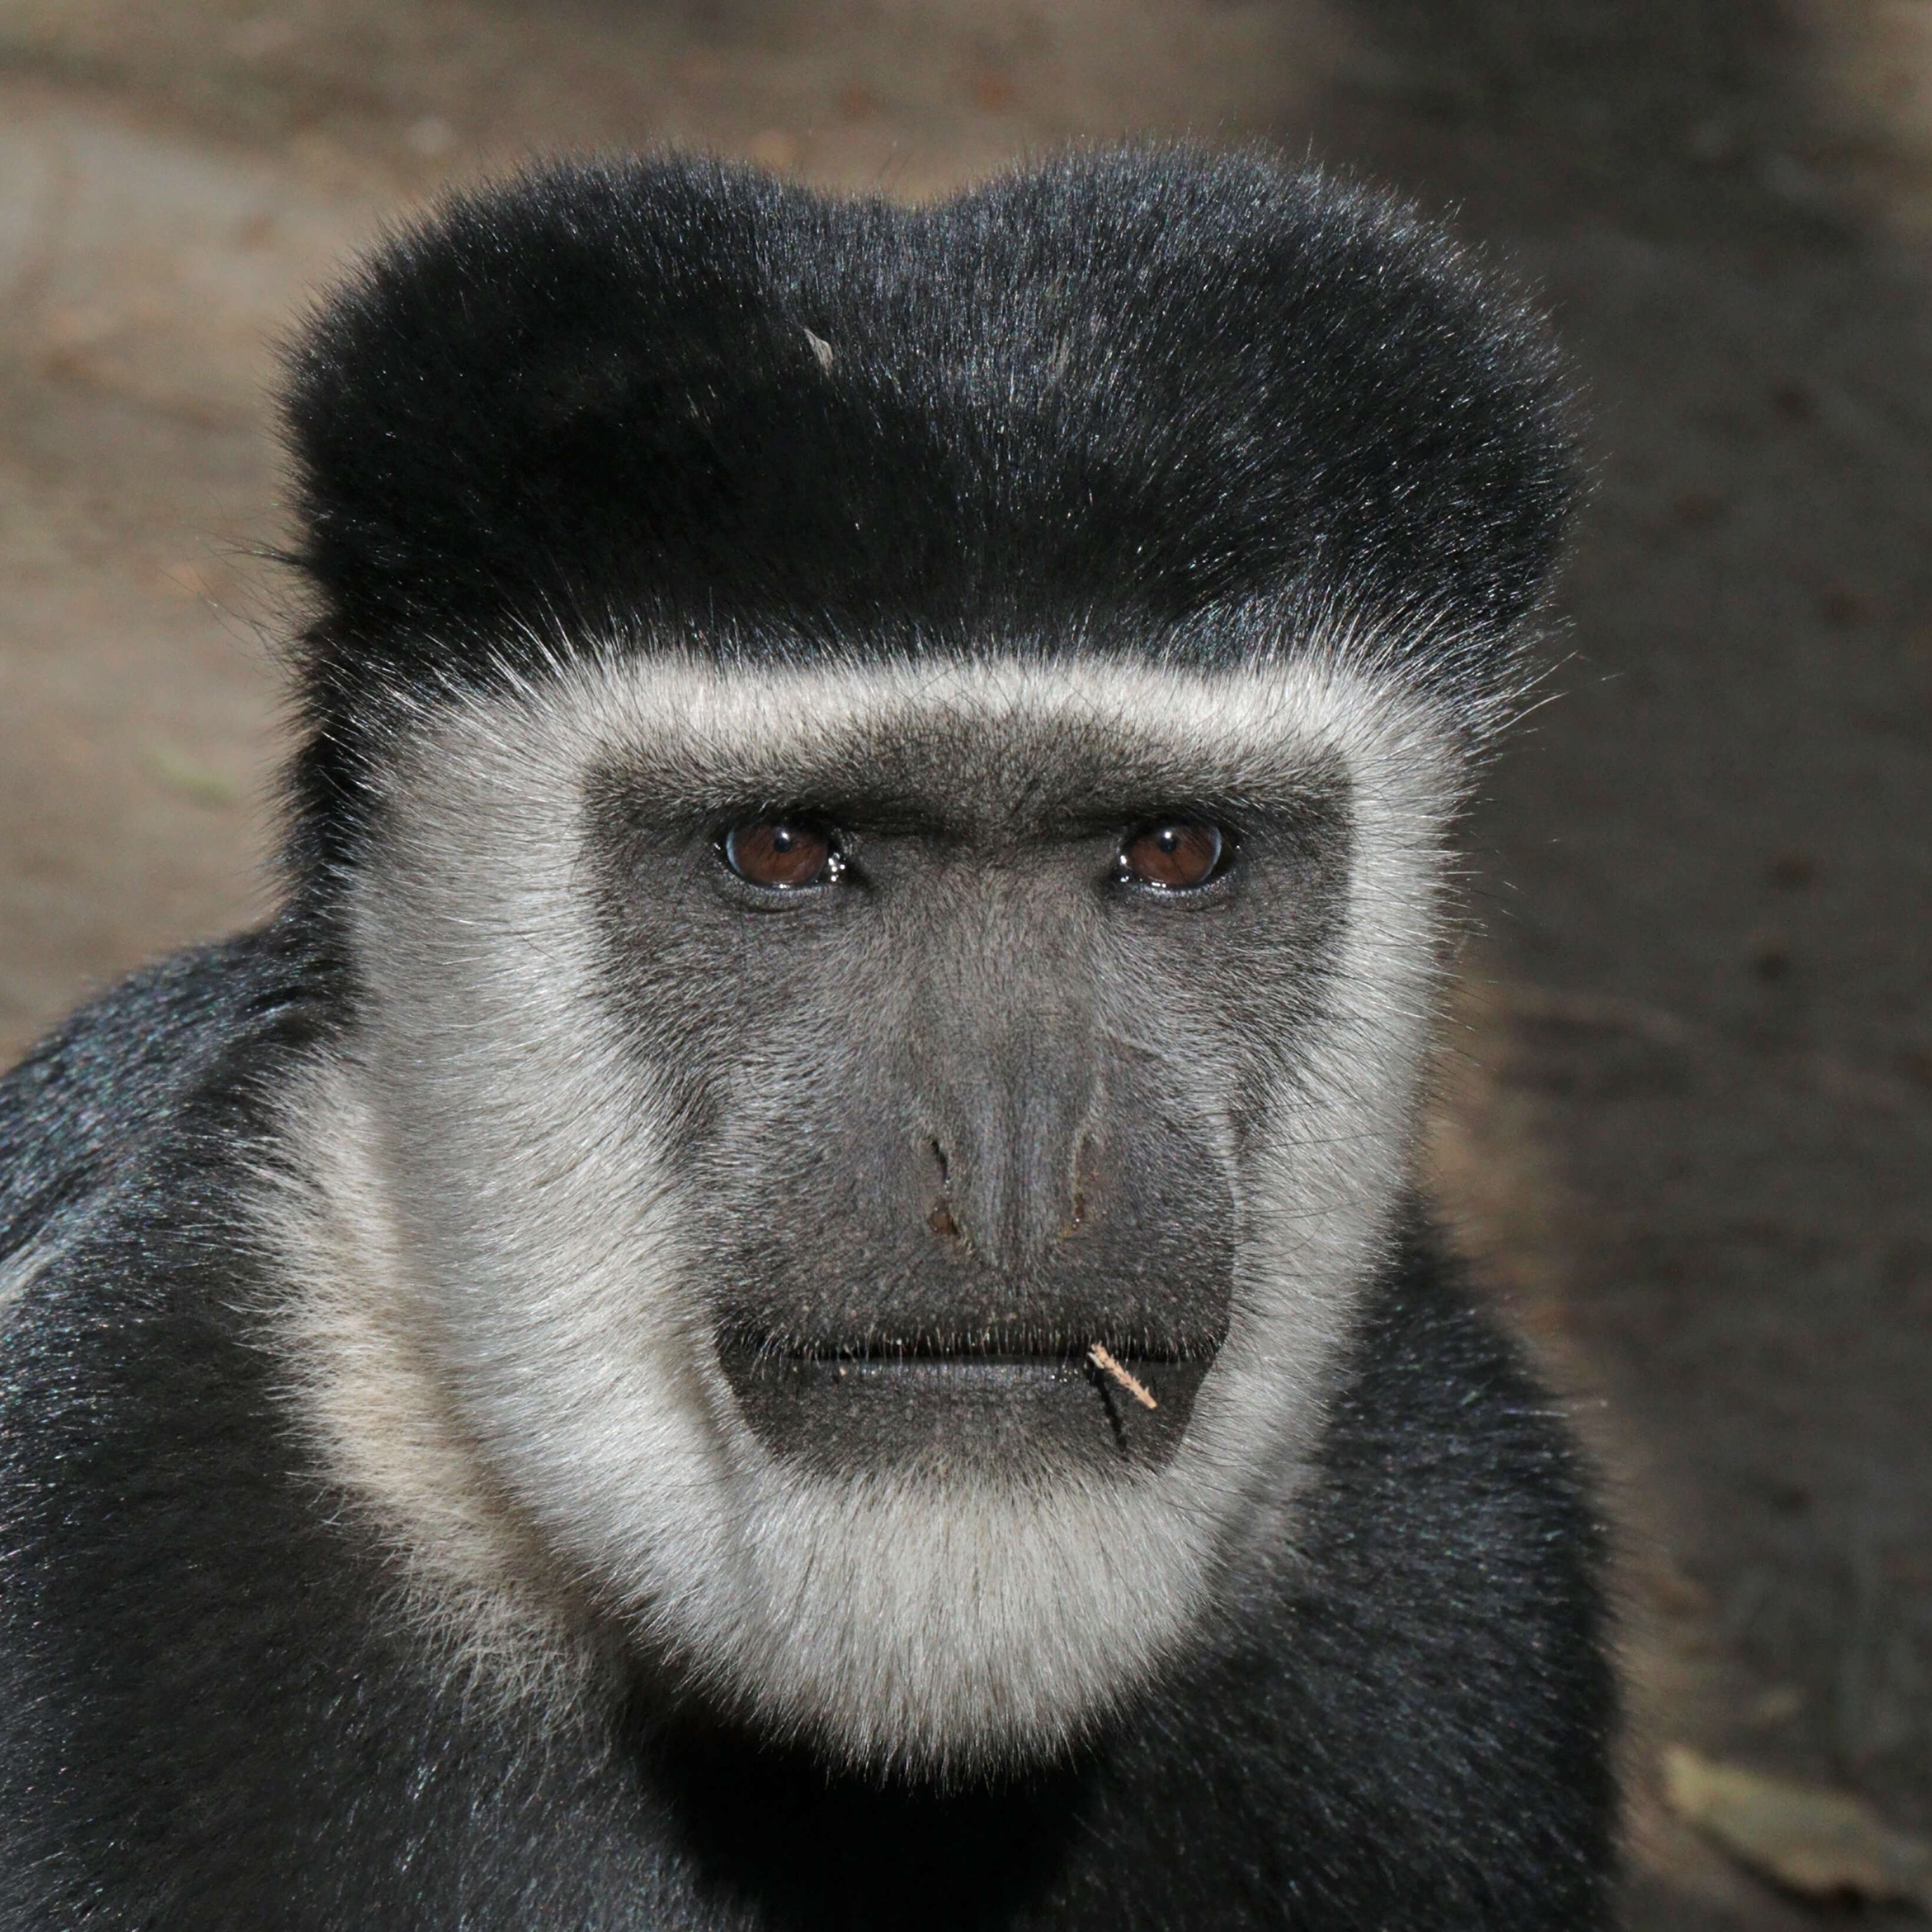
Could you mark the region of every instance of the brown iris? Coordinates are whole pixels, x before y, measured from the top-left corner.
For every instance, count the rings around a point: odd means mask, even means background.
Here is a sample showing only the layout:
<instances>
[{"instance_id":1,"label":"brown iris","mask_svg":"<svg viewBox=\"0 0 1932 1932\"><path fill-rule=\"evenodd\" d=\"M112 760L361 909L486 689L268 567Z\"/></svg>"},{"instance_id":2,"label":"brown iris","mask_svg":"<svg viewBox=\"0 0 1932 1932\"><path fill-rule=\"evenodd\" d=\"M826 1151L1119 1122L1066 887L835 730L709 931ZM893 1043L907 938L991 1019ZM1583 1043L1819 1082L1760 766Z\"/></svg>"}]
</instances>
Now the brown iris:
<instances>
[{"instance_id":1,"label":"brown iris","mask_svg":"<svg viewBox=\"0 0 1932 1932\"><path fill-rule=\"evenodd\" d=\"M1131 836L1124 843L1116 862L1116 875L1124 882L1166 890L1186 890L1202 886L1214 877L1222 861L1225 845L1223 834L1217 826L1205 821L1178 820L1148 826Z\"/></svg>"},{"instance_id":2,"label":"brown iris","mask_svg":"<svg viewBox=\"0 0 1932 1932\"><path fill-rule=\"evenodd\" d=\"M732 869L750 884L767 889L790 890L830 883L838 877L842 865L831 839L824 830L808 824L784 819L749 821L732 827L724 837L724 854Z\"/></svg>"}]
</instances>

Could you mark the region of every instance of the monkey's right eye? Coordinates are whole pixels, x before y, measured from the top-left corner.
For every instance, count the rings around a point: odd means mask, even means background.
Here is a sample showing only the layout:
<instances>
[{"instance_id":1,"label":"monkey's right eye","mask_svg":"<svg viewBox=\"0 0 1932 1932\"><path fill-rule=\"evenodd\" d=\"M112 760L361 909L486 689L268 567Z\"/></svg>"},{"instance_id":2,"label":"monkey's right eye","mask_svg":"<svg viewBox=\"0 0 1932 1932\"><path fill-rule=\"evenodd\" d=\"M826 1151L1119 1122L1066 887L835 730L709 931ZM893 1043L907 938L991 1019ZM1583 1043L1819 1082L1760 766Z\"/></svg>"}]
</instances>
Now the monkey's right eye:
<instances>
[{"instance_id":1,"label":"monkey's right eye","mask_svg":"<svg viewBox=\"0 0 1932 1932\"><path fill-rule=\"evenodd\" d=\"M835 883L844 870L844 862L830 836L820 828L804 822L779 819L750 820L730 827L722 841L722 854L732 871L748 883L766 890L785 891Z\"/></svg>"}]
</instances>

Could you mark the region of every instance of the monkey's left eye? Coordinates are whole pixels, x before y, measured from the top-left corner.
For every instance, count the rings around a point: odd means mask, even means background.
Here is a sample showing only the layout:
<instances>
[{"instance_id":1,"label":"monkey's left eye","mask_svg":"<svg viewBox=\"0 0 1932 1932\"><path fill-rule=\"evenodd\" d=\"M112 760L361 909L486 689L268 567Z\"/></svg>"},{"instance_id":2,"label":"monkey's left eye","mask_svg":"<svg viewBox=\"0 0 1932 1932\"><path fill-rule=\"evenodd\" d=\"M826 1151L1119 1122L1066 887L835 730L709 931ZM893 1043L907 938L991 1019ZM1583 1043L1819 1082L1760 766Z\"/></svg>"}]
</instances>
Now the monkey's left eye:
<instances>
[{"instance_id":1,"label":"monkey's left eye","mask_svg":"<svg viewBox=\"0 0 1932 1932\"><path fill-rule=\"evenodd\" d=\"M723 855L732 870L749 884L769 890L785 891L835 883L844 870L844 861L830 835L823 829L803 821L776 819L748 821L730 827L722 841Z\"/></svg>"},{"instance_id":2,"label":"monkey's left eye","mask_svg":"<svg viewBox=\"0 0 1932 1932\"><path fill-rule=\"evenodd\" d=\"M1208 884L1222 868L1230 850L1229 842L1220 826L1206 820L1177 820L1145 826L1125 840L1114 861L1114 875L1120 882L1166 891L1187 891Z\"/></svg>"}]
</instances>

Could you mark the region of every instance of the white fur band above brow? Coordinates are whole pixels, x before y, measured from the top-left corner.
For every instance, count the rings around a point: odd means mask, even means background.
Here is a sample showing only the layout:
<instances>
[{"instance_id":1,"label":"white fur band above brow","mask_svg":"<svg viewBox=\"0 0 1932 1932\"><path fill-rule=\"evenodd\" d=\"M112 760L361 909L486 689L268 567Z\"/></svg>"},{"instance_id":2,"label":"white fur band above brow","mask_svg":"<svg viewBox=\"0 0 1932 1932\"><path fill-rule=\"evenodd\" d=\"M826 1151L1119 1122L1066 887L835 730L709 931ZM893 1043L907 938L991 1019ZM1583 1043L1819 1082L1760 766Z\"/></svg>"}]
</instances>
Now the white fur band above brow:
<instances>
[{"instance_id":1,"label":"white fur band above brow","mask_svg":"<svg viewBox=\"0 0 1932 1932\"><path fill-rule=\"evenodd\" d=\"M840 746L883 733L916 736L922 722L994 732L1016 723L1066 725L1124 740L1182 771L1198 767L1240 774L1244 787L1262 794L1294 789L1314 758L1336 757L1360 780L1370 767L1398 769L1441 810L1454 808L1469 742L1465 723L1442 706L1341 654L1308 654L1229 670L1149 666L1097 656L1048 661L942 659L803 667L729 663L671 653L593 656L560 664L552 676L429 708L422 735L450 748L472 736L487 743L508 734L527 753L539 743L586 766L612 756L638 755L694 790L734 791L746 772L835 757Z\"/></svg>"}]
</instances>

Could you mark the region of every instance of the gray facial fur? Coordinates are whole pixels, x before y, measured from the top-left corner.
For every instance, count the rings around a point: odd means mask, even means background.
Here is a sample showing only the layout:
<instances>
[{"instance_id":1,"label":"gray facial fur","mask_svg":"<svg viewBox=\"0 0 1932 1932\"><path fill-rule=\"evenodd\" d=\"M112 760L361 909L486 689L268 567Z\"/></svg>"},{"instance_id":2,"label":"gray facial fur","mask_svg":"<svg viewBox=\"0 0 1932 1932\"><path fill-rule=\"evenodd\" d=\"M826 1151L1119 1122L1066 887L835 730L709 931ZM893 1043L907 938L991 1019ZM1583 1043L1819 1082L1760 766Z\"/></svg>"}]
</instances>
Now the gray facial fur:
<instances>
[{"instance_id":1,"label":"gray facial fur","mask_svg":"<svg viewBox=\"0 0 1932 1932\"><path fill-rule=\"evenodd\" d=\"M745 884L722 866L711 814L621 764L596 784L591 841L604 874L610 992L647 1063L678 1066L688 1084L665 1158L684 1187L728 1377L746 1419L774 1451L838 1475L908 1464L1000 1482L1055 1481L1068 1455L1103 1470L1172 1454L1203 1371L1226 1339L1237 1245L1235 1195L1254 1042L1287 1033L1274 1008L1319 1000L1345 896L1346 808L1331 777L1312 771L1296 795L1262 802L1204 794L1138 734L1084 718L1018 718L848 745L837 769L760 772L739 813L776 799L839 831L844 873L836 884L776 893ZM1121 832L1175 807L1221 820L1245 815L1237 862L1200 891L1170 895L1121 886L1109 875ZM1096 1343L1161 1390L1150 1412L1089 1363Z\"/></svg>"},{"instance_id":2,"label":"gray facial fur","mask_svg":"<svg viewBox=\"0 0 1932 1932\"><path fill-rule=\"evenodd\" d=\"M1337 650L1234 671L1177 671L1095 660L777 672L615 656L431 715L398 759L376 857L358 884L352 938L364 998L350 1054L289 1102L297 1172L268 1196L266 1232L292 1284L284 1311L296 1400L321 1454L404 1559L412 1606L488 1674L542 1642L562 1663L613 1640L763 1724L855 1763L968 1767L1057 1750L1144 1684L1192 1625L1255 1510L1288 1494L1402 1183L1438 965L1442 842L1459 785L1459 746L1442 716ZM718 860L719 827L748 810L796 808L850 830L855 883L782 904L757 900ZM1237 827L1238 862L1186 904L1122 893L1106 876L1121 832L1159 813L1193 811ZM1151 1428L1082 1366L1090 1342L1140 1363L1162 1407Z\"/></svg>"}]
</instances>

